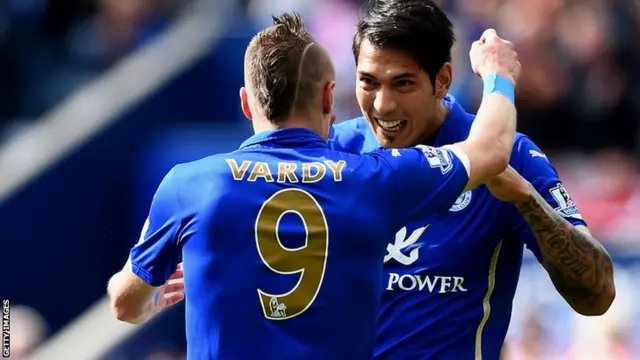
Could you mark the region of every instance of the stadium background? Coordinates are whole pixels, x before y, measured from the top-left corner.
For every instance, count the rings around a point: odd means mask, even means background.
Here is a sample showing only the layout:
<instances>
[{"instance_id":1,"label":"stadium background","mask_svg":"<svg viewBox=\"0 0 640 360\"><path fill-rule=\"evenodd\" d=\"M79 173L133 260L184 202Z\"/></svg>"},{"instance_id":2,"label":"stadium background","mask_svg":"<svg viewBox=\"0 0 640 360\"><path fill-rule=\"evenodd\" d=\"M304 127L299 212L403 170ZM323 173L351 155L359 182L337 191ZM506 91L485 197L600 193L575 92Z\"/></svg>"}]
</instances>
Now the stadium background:
<instances>
[{"instance_id":1,"label":"stadium background","mask_svg":"<svg viewBox=\"0 0 640 360\"><path fill-rule=\"evenodd\" d=\"M235 148L251 130L238 108L237 91L242 82L242 55L252 33L269 22L270 13L295 9L302 13L314 34L329 48L338 69L338 119L357 116L350 40L359 4L357 0L247 0L243 1L135 0L7 0L0 2L0 253L4 270L0 280L0 296L12 300L12 359L26 358L28 351L33 359L178 359L184 356L183 307L179 305L140 328L118 323L110 318L103 299L107 278L121 267L143 224L152 194L165 172L176 163ZM618 296L609 314L597 319L576 316L555 292L545 274L529 255L523 267L505 359L639 359L640 350L640 292L637 285L640 271L640 175L637 159L640 142L640 4L633 0L449 0L443 5L455 22L459 42L454 52L454 94L470 111L477 107L480 84L469 71L467 52L471 41L490 25L516 44L524 70L518 89L519 127L536 141L553 160L594 233L615 256Z\"/></svg>"}]
</instances>

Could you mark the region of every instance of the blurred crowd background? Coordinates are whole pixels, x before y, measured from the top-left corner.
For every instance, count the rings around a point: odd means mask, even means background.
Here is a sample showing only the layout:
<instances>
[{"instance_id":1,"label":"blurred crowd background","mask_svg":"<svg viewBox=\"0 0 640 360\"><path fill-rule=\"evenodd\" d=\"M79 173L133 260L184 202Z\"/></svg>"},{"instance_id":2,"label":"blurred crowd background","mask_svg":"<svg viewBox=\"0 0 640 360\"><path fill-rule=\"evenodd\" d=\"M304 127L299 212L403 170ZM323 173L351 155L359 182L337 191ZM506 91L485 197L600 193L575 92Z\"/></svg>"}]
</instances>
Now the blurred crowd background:
<instances>
[{"instance_id":1,"label":"blurred crowd background","mask_svg":"<svg viewBox=\"0 0 640 360\"><path fill-rule=\"evenodd\" d=\"M237 0L238 10L226 17L222 34L207 46L206 54L118 116L112 125L17 190L0 205L0 225L3 229L0 250L6 270L0 281L0 296L9 297L13 304L13 358L22 358L40 343L59 331L104 294L106 281L123 264L146 215L149 201L162 176L173 164L235 148L250 131L238 108L237 90L242 83L242 56L251 35L270 22L270 14L291 10L299 11L316 37L330 50L338 71L338 120L358 116L351 39L361 0ZM614 254L619 294L610 313L594 320L576 316L556 293L541 267L528 255L523 269L504 359L640 359L640 294L636 284L640 274L640 76L640 2L632 0L444 0L439 2L455 23L458 42L454 50L454 85L451 92L470 112L475 110L480 100L481 84L469 70L468 48L488 26L515 44L524 70L518 88L519 128L537 142L553 161L594 234ZM167 34L193 0L0 0L0 145L26 132L46 115L126 60ZM177 307L103 357L118 359L178 359L183 357L182 308ZM2 178L11 178L13 168L0 168ZM227 9L210 5L211 17ZM104 93L105 101L120 94ZM59 284L61 277L73 280Z\"/></svg>"}]
</instances>

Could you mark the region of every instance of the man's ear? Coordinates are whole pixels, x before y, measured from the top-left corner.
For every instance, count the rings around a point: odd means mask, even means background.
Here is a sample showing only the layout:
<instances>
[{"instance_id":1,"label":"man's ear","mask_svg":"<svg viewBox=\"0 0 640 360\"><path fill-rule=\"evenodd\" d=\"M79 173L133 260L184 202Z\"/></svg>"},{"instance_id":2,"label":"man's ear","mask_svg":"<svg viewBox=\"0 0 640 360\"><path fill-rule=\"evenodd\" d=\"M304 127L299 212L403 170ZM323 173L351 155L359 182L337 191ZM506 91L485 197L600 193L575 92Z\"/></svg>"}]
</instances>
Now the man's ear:
<instances>
[{"instance_id":1,"label":"man's ear","mask_svg":"<svg viewBox=\"0 0 640 360\"><path fill-rule=\"evenodd\" d=\"M328 81L323 87L323 93L322 102L323 114L328 115L332 113L333 109L334 101L334 97L335 81Z\"/></svg>"},{"instance_id":2,"label":"man's ear","mask_svg":"<svg viewBox=\"0 0 640 360\"><path fill-rule=\"evenodd\" d=\"M436 97L441 99L446 96L451 86L452 82L452 68L451 64L447 62L442 67L436 76L434 89L434 93Z\"/></svg>"},{"instance_id":3,"label":"man's ear","mask_svg":"<svg viewBox=\"0 0 640 360\"><path fill-rule=\"evenodd\" d=\"M239 92L241 103L241 108L243 113L248 120L252 121L252 115L249 103L247 91L245 87L241 87Z\"/></svg>"}]
</instances>

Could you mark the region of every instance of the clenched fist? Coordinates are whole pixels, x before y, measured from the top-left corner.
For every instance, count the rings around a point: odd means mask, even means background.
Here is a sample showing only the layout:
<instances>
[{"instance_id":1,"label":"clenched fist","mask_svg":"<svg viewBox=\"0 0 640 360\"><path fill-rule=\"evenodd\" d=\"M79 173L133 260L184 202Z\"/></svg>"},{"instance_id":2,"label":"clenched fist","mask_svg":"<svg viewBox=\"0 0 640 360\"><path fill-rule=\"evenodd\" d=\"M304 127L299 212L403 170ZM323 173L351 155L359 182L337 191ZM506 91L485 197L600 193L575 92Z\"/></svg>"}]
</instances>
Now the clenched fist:
<instances>
[{"instance_id":1,"label":"clenched fist","mask_svg":"<svg viewBox=\"0 0 640 360\"><path fill-rule=\"evenodd\" d=\"M494 72L502 75L516 84L521 72L521 65L518 60L518 56L511 42L500 38L494 29L488 29L483 34L479 40L473 43L469 54L473 71L482 78Z\"/></svg>"}]
</instances>

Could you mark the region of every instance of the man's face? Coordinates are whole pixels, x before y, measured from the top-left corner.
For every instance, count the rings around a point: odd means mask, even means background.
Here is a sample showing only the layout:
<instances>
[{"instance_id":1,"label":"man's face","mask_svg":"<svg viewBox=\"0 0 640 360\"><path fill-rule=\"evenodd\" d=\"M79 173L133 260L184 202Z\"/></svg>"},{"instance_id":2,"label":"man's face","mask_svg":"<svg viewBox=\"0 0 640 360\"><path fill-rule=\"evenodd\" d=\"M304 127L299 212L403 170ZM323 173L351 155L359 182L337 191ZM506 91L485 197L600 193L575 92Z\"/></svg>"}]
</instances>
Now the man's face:
<instances>
[{"instance_id":1,"label":"man's face","mask_svg":"<svg viewBox=\"0 0 640 360\"><path fill-rule=\"evenodd\" d=\"M362 112L370 124L375 135L381 145L387 148L398 148L414 146L424 141L433 135L441 124L437 114L440 103L439 99L434 92L434 88L427 73L421 69L416 61L408 54L398 50L377 48L365 39L361 44L357 65L357 80L356 91L359 104Z\"/></svg>"}]
</instances>

